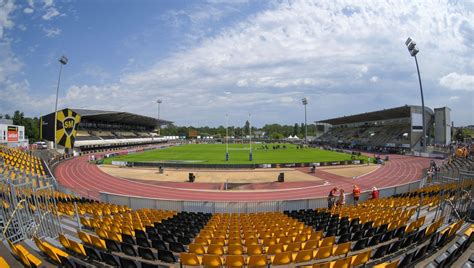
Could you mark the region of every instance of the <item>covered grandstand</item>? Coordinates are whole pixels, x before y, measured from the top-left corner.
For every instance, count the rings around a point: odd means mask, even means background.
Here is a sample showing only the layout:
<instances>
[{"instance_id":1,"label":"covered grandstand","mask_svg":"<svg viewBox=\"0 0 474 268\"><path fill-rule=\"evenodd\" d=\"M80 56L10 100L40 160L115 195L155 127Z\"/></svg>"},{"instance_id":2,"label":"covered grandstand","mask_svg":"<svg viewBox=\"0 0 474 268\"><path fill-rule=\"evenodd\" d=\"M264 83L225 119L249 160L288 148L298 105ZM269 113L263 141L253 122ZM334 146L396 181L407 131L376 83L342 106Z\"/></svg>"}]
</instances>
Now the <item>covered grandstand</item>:
<instances>
[{"instance_id":1,"label":"covered grandstand","mask_svg":"<svg viewBox=\"0 0 474 268\"><path fill-rule=\"evenodd\" d=\"M329 124L331 126L328 131L318 138L317 143L338 147L342 146L367 150L377 150L398 151L415 149L421 145L422 129L422 121L421 106L406 105L400 107L341 117L319 121L317 123ZM425 124L427 128L429 134L433 123L433 111L429 108L425 107Z\"/></svg>"},{"instance_id":2,"label":"covered grandstand","mask_svg":"<svg viewBox=\"0 0 474 268\"><path fill-rule=\"evenodd\" d=\"M77 152L135 145L143 145L163 142L176 137L160 137L158 130L160 126L171 124L171 121L164 120L126 112L80 109L65 109L62 111L58 111L58 114L67 112L79 115L80 119L75 121L77 125L74 126L75 132L70 130L69 135L72 136L74 141L71 146ZM47 140L53 140L52 135L54 127L54 113L49 114L41 117L41 127L42 137ZM61 124L60 118L58 116L58 131L60 130Z\"/></svg>"}]
</instances>

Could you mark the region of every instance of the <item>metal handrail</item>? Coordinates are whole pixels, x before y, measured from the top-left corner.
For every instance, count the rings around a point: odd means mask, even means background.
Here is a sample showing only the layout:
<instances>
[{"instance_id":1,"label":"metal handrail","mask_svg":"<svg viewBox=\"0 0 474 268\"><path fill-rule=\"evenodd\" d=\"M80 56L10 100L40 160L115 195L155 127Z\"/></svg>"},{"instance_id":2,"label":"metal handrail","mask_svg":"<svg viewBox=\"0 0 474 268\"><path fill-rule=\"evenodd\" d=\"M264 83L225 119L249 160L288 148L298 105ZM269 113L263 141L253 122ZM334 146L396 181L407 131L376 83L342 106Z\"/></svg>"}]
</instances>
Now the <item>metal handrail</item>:
<instances>
[{"instance_id":1,"label":"metal handrail","mask_svg":"<svg viewBox=\"0 0 474 268\"><path fill-rule=\"evenodd\" d=\"M49 211L45 211L44 213L40 215L39 223L36 225L32 233L32 236L36 236L36 234L39 229L39 228L43 222L44 219L47 214L51 214L51 212Z\"/></svg>"},{"instance_id":2,"label":"metal handrail","mask_svg":"<svg viewBox=\"0 0 474 268\"><path fill-rule=\"evenodd\" d=\"M28 200L24 199L21 199L17 204L15 207L15 208L12 214L11 215L11 216L6 225L3 227L4 229L2 233L3 237L5 237L6 232L14 217L14 216L18 210L19 209L19 205L22 203L26 202Z\"/></svg>"}]
</instances>

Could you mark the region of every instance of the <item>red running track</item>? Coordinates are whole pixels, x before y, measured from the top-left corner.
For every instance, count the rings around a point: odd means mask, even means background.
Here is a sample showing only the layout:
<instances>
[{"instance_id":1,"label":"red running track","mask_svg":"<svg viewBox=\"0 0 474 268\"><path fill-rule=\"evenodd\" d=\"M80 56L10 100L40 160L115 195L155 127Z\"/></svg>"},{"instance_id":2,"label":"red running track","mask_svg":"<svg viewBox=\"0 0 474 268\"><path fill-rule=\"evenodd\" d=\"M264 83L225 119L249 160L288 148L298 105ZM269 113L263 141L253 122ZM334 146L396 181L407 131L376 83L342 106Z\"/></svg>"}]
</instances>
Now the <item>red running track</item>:
<instances>
[{"instance_id":1,"label":"red running track","mask_svg":"<svg viewBox=\"0 0 474 268\"><path fill-rule=\"evenodd\" d=\"M153 184L117 178L103 172L95 165L87 163L87 156L78 157L61 163L57 166L55 174L60 184L72 189L77 193L92 198L99 199L99 193L104 192L113 194L126 195L169 200L204 201L267 201L307 199L326 196L332 187L338 186L350 193L354 184L359 185L362 190L368 190L375 186L381 188L407 183L420 179L424 168L428 167L431 159L418 157L395 155L389 155L390 161L373 172L354 179L345 178L318 170L315 175L329 182L323 185L320 180L313 182L307 182L295 184L287 183L280 183L277 188L263 190L243 191L225 191L202 189L199 183L169 183ZM309 168L300 168L300 172L307 172Z\"/></svg>"}]
</instances>

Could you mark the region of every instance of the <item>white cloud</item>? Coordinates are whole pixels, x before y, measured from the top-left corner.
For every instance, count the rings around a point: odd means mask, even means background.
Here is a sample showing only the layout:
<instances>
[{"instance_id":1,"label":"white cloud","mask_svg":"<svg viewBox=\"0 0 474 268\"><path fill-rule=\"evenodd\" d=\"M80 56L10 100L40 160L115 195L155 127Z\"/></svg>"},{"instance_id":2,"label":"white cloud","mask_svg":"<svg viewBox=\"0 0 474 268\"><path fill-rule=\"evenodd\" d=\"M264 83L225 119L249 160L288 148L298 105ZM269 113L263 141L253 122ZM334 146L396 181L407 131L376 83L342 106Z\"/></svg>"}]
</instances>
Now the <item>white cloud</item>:
<instances>
[{"instance_id":1,"label":"white cloud","mask_svg":"<svg viewBox=\"0 0 474 268\"><path fill-rule=\"evenodd\" d=\"M202 34L200 42L193 42L144 69L127 68L120 77L110 83L77 83L66 90L66 97L60 100L63 105L112 110L125 110L154 116L156 108L153 102L158 96L163 99L163 117L181 124L220 124L219 115L228 113L243 120L251 110L256 123L293 122L301 117L301 98L305 96L312 99L308 107L309 121L408 104L418 104L418 84L413 59L409 56L404 43L407 36L413 36L421 50L418 58L426 91L426 104L431 107L442 105L451 97L443 87L452 86L465 89L470 83L451 82L453 69L460 73L471 73L473 54L470 30L474 19L474 13L461 2L442 1L436 4L420 1L400 3L396 2L376 1L370 3L361 1L292 1L275 3L268 9L218 31L211 31L212 35ZM205 21L211 24L225 16L227 9L212 7L208 12L202 8L180 11L168 15L176 18L178 26L185 20L191 30L182 34L194 34L193 25ZM460 106L468 105L465 90L456 92ZM58 14L43 19L50 19L59 15L51 0L47 10L54 8ZM466 122L473 119L464 115L457 121ZM456 74L455 80L470 75ZM452 106L454 118L458 114L456 108ZM132 59L136 55L124 55ZM136 66L131 60L129 66Z\"/></svg>"},{"instance_id":2,"label":"white cloud","mask_svg":"<svg viewBox=\"0 0 474 268\"><path fill-rule=\"evenodd\" d=\"M61 14L56 8L52 7L50 8L48 8L46 12L42 17L44 20L50 20L55 17L59 15L61 15Z\"/></svg>"},{"instance_id":3,"label":"white cloud","mask_svg":"<svg viewBox=\"0 0 474 268\"><path fill-rule=\"evenodd\" d=\"M9 43L5 42L0 42L0 85L10 80L10 77L14 75L20 71L23 65L20 61L14 54L11 49L11 47Z\"/></svg>"},{"instance_id":4,"label":"white cloud","mask_svg":"<svg viewBox=\"0 0 474 268\"><path fill-rule=\"evenodd\" d=\"M462 5L443 2L438 5L421 2L410 2L403 5L378 1L370 4L356 1L333 2L305 1L295 1L288 3L284 2L231 27L227 28L197 44L158 62L147 70L134 73L126 73L112 86L76 85L75 90L84 89L84 95L91 94L95 100L101 100L106 89L113 88L115 97L108 99L107 104L119 108L125 105L133 111L143 112L143 105L130 104L130 95L140 103L145 103L158 95L166 99L166 103L176 111L172 120L178 121L182 118L191 118L186 123L191 123L196 114L211 116L229 110L241 113L247 109L257 109L255 113L261 115L261 122L266 122L272 118L284 118L293 122L294 109L286 110L288 104L298 107L298 100L305 95L314 99L320 115L330 117L349 113L345 111L349 104L362 104L353 113L413 103L413 98L418 98L417 83L412 69L413 63L404 45L407 36L413 36L422 50L419 57L424 83L433 83L442 71L468 62L472 53L459 30L462 21L474 21L474 13L466 11ZM427 104L432 105L449 98L431 93ZM77 101L100 108L102 103L85 98ZM197 13L190 20L210 19ZM437 58L427 65L424 60ZM329 95L342 99L336 102ZM406 20L407 13L413 20ZM374 98L385 102L370 101ZM384 81L378 78L383 75Z\"/></svg>"},{"instance_id":5,"label":"white cloud","mask_svg":"<svg viewBox=\"0 0 474 268\"><path fill-rule=\"evenodd\" d=\"M54 0L43 0L44 6L47 7L52 6L54 2Z\"/></svg>"},{"instance_id":6,"label":"white cloud","mask_svg":"<svg viewBox=\"0 0 474 268\"><path fill-rule=\"evenodd\" d=\"M459 96L453 96L449 97L450 102L451 101L454 101L459 100Z\"/></svg>"},{"instance_id":7,"label":"white cloud","mask_svg":"<svg viewBox=\"0 0 474 268\"><path fill-rule=\"evenodd\" d=\"M26 8L22 11L26 14L30 14L34 12L34 10L32 8L28 7Z\"/></svg>"},{"instance_id":8,"label":"white cloud","mask_svg":"<svg viewBox=\"0 0 474 268\"><path fill-rule=\"evenodd\" d=\"M55 37L61 34L61 29L57 28L43 28L43 30L45 33L47 37Z\"/></svg>"},{"instance_id":9,"label":"white cloud","mask_svg":"<svg viewBox=\"0 0 474 268\"><path fill-rule=\"evenodd\" d=\"M474 75L463 74L459 74L455 72L446 75L442 77L439 81L440 85L447 88L451 90L459 90L474 91Z\"/></svg>"},{"instance_id":10,"label":"white cloud","mask_svg":"<svg viewBox=\"0 0 474 268\"><path fill-rule=\"evenodd\" d=\"M0 1L0 40L3 38L3 34L5 30L11 28L14 24L10 17L11 13L15 10L16 6L15 7L14 1L7 0L5 1Z\"/></svg>"}]
</instances>

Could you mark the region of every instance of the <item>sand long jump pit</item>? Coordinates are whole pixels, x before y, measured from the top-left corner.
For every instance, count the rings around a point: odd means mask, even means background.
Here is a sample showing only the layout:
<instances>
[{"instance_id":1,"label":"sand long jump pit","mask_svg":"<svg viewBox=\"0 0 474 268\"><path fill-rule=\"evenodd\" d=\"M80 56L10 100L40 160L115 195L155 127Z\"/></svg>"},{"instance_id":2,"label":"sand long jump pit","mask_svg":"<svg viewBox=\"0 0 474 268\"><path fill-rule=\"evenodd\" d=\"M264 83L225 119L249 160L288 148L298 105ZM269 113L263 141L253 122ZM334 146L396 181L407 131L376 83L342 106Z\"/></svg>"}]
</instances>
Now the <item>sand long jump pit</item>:
<instances>
[{"instance_id":1,"label":"sand long jump pit","mask_svg":"<svg viewBox=\"0 0 474 268\"><path fill-rule=\"evenodd\" d=\"M268 190L296 188L329 184L324 179L318 176L321 172L330 173L338 176L338 179L347 180L370 173L377 169L378 165L350 165L344 166L322 167L318 168L316 174L309 172L309 168L290 168L246 169L187 169L165 168L162 174L157 168L135 167L122 167L110 165L102 165L98 167L104 172L114 177L146 183L162 185L173 187L208 190L221 190L229 186L228 190ZM285 175L285 183L277 183L278 175L283 172ZM195 174L195 183L189 183L188 181L189 173Z\"/></svg>"},{"instance_id":2,"label":"sand long jump pit","mask_svg":"<svg viewBox=\"0 0 474 268\"><path fill-rule=\"evenodd\" d=\"M285 182L316 181L323 180L314 176L291 168L267 169L185 169L165 168L162 174L159 173L157 168L139 168L121 167L109 165L101 165L100 169L104 172L115 177L145 181L183 182L188 182L188 173L193 173L196 177L195 183L223 183L227 182L232 183L268 183L277 181L277 177L281 172L285 172Z\"/></svg>"}]
</instances>

